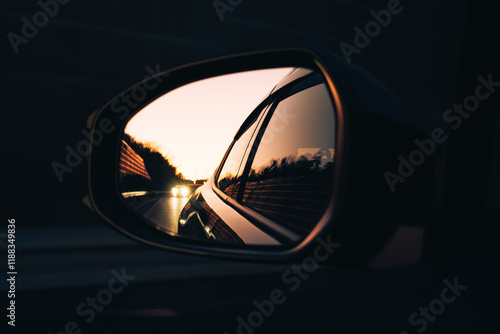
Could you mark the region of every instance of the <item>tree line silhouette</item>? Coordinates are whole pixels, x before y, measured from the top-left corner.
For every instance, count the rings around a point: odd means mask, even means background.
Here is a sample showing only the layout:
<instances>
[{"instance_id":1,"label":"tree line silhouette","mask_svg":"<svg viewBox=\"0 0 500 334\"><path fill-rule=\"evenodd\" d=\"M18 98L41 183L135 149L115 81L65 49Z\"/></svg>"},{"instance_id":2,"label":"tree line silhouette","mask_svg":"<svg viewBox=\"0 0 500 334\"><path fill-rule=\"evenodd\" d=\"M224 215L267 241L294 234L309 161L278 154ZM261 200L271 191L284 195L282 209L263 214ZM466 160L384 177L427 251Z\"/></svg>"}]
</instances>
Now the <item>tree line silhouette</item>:
<instances>
[{"instance_id":1,"label":"tree line silhouette","mask_svg":"<svg viewBox=\"0 0 500 334\"><path fill-rule=\"evenodd\" d=\"M143 159L145 167L151 179L151 181L139 175L124 175L121 177L122 185L122 191L148 191L169 190L176 184L185 182L185 178L169 160L159 152L158 147L149 142L140 142L125 132L122 139Z\"/></svg>"},{"instance_id":2,"label":"tree line silhouette","mask_svg":"<svg viewBox=\"0 0 500 334\"><path fill-rule=\"evenodd\" d=\"M283 178L305 176L333 175L333 162L329 161L325 163L323 161L323 152L321 151L313 155L310 154L297 156L298 155L290 155L286 157L272 159L267 164L250 169L246 182L256 182L279 178ZM230 196L236 190L240 180L233 174L227 173L222 180L218 183L220 188Z\"/></svg>"},{"instance_id":3,"label":"tree line silhouette","mask_svg":"<svg viewBox=\"0 0 500 334\"><path fill-rule=\"evenodd\" d=\"M247 179L248 182L253 182L277 178L281 178L302 176L323 175L327 175L332 174L333 168L333 162L329 161L322 166L322 154L317 153L309 159L306 155L297 156L295 155L291 155L281 158L273 159L266 164L266 165L251 169Z\"/></svg>"}]
</instances>

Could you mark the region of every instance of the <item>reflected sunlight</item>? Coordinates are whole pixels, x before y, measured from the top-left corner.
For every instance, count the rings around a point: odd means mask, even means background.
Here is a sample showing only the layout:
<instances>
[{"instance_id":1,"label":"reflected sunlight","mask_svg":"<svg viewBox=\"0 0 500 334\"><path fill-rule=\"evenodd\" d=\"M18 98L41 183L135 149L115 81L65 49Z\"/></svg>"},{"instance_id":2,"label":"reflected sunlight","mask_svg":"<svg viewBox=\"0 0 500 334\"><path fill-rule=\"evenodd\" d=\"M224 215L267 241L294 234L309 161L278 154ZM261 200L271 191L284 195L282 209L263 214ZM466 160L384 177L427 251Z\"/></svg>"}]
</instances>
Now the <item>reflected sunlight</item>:
<instances>
[{"instance_id":1,"label":"reflected sunlight","mask_svg":"<svg viewBox=\"0 0 500 334\"><path fill-rule=\"evenodd\" d=\"M163 96L151 103L131 119L124 131L140 142L153 142L159 149L187 180L206 179L213 173L242 123L258 104L274 87L278 82L290 72L292 68L280 68L276 69L259 70L226 75L199 81L179 88Z\"/></svg>"}]
</instances>

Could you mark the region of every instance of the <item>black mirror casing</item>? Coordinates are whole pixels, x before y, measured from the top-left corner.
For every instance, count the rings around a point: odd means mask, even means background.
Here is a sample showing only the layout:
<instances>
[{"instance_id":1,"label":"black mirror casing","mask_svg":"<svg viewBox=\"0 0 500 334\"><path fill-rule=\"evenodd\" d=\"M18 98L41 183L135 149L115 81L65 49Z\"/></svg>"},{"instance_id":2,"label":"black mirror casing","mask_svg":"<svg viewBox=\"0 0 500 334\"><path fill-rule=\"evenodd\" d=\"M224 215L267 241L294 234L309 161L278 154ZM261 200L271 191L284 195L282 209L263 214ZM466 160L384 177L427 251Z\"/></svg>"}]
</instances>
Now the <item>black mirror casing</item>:
<instances>
[{"instance_id":1,"label":"black mirror casing","mask_svg":"<svg viewBox=\"0 0 500 334\"><path fill-rule=\"evenodd\" d=\"M396 167L397 157L410 149L414 139L426 135L427 128L401 99L379 82L364 71L348 64L338 56L318 50L293 49L252 53L215 59L179 67L150 78L132 87L115 98L102 108L94 117L92 128L106 127L113 130L106 134L99 144L93 142L88 164L90 201L96 213L120 232L138 241L169 250L238 259L275 261L294 260L300 255L313 249L315 238L328 236L332 241L341 245L329 262L355 267L365 264L380 251L394 233L396 221L406 220L428 203L418 200L431 191L431 174L435 164L428 162L396 192L391 192L383 176L384 171ZM118 170L120 143L123 131L128 120L153 100L174 89L198 80L231 73L260 69L299 66L315 70L323 76L329 87L336 114L336 140L334 170L334 188L326 212L310 234L295 244L279 249L266 246L238 246L216 245L202 241L180 240L156 229L131 212L124 203L118 188ZM141 102L129 108L117 107L122 98L141 85L156 88L144 90L146 95Z\"/></svg>"}]
</instances>

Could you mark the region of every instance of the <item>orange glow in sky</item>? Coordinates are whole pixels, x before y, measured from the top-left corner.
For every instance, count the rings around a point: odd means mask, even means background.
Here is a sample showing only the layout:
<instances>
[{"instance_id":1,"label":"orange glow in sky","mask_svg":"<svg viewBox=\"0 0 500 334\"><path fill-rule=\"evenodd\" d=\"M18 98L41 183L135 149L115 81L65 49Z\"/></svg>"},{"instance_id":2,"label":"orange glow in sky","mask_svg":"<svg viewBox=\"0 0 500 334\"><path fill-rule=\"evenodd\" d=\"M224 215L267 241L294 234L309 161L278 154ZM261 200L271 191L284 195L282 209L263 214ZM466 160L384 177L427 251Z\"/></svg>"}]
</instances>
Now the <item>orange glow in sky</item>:
<instances>
[{"instance_id":1,"label":"orange glow in sky","mask_svg":"<svg viewBox=\"0 0 500 334\"><path fill-rule=\"evenodd\" d=\"M178 88L155 100L134 116L126 126L125 131L137 140L143 142L151 142L157 145L162 154L188 179L194 180L208 178L215 170L237 131L245 119L278 82L291 71L291 67L277 69L259 70L221 76L203 80Z\"/></svg>"}]
</instances>

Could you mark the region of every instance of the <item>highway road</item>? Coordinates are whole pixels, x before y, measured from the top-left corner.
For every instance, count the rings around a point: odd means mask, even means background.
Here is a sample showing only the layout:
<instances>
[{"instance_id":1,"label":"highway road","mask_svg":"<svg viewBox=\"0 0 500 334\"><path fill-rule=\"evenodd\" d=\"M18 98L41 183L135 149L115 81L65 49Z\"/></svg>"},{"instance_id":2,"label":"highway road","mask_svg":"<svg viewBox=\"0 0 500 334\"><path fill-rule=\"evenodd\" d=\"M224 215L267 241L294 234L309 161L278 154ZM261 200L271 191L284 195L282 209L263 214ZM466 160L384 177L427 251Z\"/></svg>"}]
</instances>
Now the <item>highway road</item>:
<instances>
[{"instance_id":1,"label":"highway road","mask_svg":"<svg viewBox=\"0 0 500 334\"><path fill-rule=\"evenodd\" d=\"M142 196L135 196L126 198L126 202L130 205L130 207L155 225L172 232L177 233L178 224L177 224L179 215L188 200L187 198L172 197L170 194L149 194Z\"/></svg>"}]
</instances>

